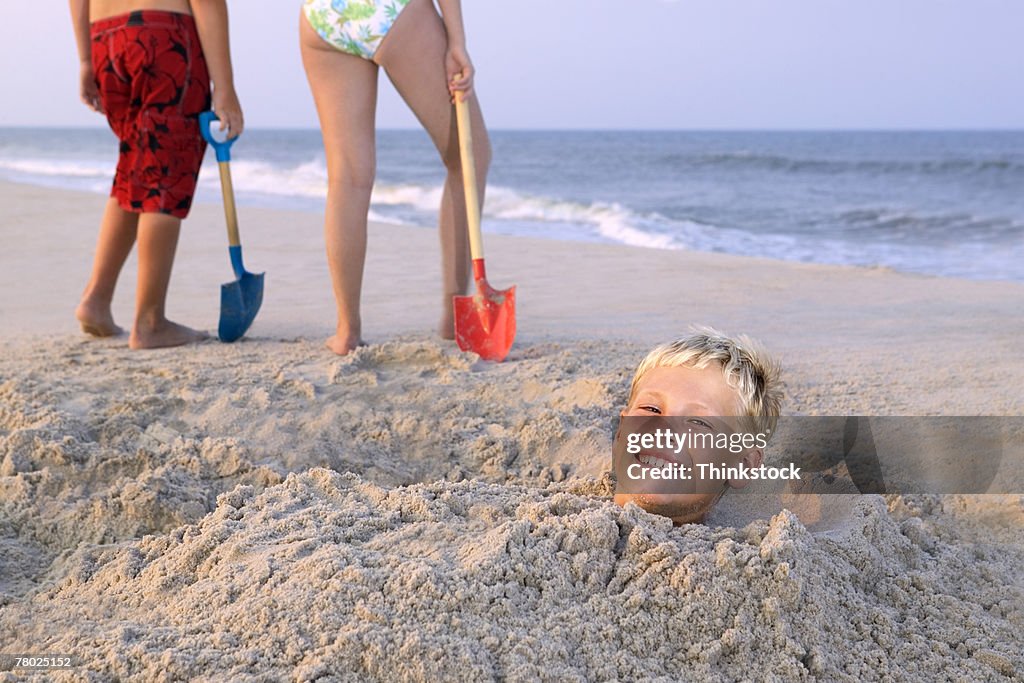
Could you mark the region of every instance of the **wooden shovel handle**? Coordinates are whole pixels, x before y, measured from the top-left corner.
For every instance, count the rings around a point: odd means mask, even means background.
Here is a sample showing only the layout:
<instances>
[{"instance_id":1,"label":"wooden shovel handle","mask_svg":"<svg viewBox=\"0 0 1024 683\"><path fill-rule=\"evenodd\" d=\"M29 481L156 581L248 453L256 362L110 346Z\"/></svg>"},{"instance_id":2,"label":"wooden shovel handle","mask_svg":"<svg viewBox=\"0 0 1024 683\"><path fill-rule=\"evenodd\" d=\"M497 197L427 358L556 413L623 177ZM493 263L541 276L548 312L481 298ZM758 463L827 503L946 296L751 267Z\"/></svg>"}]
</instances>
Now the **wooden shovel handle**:
<instances>
[{"instance_id":1,"label":"wooden shovel handle","mask_svg":"<svg viewBox=\"0 0 1024 683\"><path fill-rule=\"evenodd\" d=\"M461 91L456 93L456 112L463 180L471 255L473 261L482 260L484 256L480 223L480 211L476 177L470 116L469 105Z\"/></svg>"},{"instance_id":2,"label":"wooden shovel handle","mask_svg":"<svg viewBox=\"0 0 1024 683\"><path fill-rule=\"evenodd\" d=\"M218 162L220 174L223 200L229 243L229 247L236 247L240 246L240 239L237 215L232 182L230 171L230 163L226 161Z\"/></svg>"}]
</instances>

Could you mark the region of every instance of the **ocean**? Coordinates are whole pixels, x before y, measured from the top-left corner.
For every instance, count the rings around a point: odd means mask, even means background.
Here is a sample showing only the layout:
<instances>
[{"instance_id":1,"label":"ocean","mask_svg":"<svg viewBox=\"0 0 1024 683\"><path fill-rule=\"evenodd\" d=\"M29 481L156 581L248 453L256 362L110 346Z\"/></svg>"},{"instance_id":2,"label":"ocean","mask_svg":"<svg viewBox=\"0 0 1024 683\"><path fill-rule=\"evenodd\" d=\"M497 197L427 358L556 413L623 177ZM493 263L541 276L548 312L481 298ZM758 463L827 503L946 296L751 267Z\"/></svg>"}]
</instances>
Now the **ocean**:
<instances>
[{"instance_id":1,"label":"ocean","mask_svg":"<svg viewBox=\"0 0 1024 683\"><path fill-rule=\"evenodd\" d=\"M1024 282L1024 131L986 132L854 132L492 131L493 160L484 210L483 231L552 239L623 244L656 249L680 249L748 255L796 261L878 267L934 275ZM239 204L322 212L326 193L326 173L320 136L317 130L248 130L233 149L232 172ZM0 129L0 179L107 194L116 157L116 141L107 129ZM370 218L431 228L435 226L444 168L423 131L378 131L378 168ZM209 151L196 201L220 202L219 180Z\"/></svg>"}]
</instances>

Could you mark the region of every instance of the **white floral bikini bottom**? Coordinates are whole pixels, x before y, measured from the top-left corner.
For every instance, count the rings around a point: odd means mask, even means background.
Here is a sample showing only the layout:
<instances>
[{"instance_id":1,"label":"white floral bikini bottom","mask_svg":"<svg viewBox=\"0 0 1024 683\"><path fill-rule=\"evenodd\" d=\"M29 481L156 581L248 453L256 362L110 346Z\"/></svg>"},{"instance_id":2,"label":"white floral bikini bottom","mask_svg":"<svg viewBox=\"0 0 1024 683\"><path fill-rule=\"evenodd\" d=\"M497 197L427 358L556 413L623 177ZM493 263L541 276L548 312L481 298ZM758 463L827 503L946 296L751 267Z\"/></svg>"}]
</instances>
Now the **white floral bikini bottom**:
<instances>
[{"instance_id":1,"label":"white floral bikini bottom","mask_svg":"<svg viewBox=\"0 0 1024 683\"><path fill-rule=\"evenodd\" d=\"M411 0L304 0L304 13L311 27L329 44L342 51L365 59L372 60L382 41L401 11Z\"/></svg>"}]
</instances>

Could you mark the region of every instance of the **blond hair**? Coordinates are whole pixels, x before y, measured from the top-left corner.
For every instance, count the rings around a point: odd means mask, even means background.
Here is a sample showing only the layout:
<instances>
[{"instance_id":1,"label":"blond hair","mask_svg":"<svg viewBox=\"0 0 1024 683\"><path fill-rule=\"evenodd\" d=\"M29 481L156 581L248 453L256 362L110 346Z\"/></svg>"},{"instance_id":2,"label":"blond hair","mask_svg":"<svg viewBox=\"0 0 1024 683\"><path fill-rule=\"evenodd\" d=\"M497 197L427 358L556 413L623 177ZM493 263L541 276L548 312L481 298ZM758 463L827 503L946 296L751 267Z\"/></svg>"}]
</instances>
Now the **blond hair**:
<instances>
[{"instance_id":1,"label":"blond hair","mask_svg":"<svg viewBox=\"0 0 1024 683\"><path fill-rule=\"evenodd\" d=\"M702 369L715 362L722 368L726 383L737 392L742 414L752 418L758 430L767 433L773 433L779 416L784 391L779 363L769 355L761 344L746 336L731 337L709 327L693 327L690 335L658 346L648 353L636 369L631 385L628 404L632 403L639 382L643 375L654 368L683 366Z\"/></svg>"}]
</instances>

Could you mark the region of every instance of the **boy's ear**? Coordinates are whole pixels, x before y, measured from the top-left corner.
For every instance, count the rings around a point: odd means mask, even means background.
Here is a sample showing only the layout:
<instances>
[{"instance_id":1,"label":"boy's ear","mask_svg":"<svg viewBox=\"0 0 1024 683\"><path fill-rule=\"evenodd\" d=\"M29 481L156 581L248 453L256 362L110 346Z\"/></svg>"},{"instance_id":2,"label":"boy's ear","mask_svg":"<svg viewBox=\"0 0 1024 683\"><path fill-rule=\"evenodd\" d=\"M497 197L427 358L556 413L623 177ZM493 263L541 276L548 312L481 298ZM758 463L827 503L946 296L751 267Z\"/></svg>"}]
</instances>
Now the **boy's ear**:
<instances>
[{"instance_id":1,"label":"boy's ear","mask_svg":"<svg viewBox=\"0 0 1024 683\"><path fill-rule=\"evenodd\" d=\"M756 448L747 451L741 458L740 462L748 468L757 468L763 463L763 449ZM746 486L750 482L745 479L730 479L728 483L729 487L738 489Z\"/></svg>"},{"instance_id":2,"label":"boy's ear","mask_svg":"<svg viewBox=\"0 0 1024 683\"><path fill-rule=\"evenodd\" d=\"M748 450L744 455L742 461L747 467L754 468L759 467L763 462L763 449L759 448Z\"/></svg>"}]
</instances>

